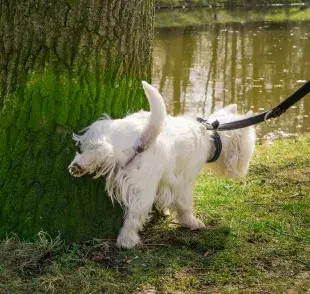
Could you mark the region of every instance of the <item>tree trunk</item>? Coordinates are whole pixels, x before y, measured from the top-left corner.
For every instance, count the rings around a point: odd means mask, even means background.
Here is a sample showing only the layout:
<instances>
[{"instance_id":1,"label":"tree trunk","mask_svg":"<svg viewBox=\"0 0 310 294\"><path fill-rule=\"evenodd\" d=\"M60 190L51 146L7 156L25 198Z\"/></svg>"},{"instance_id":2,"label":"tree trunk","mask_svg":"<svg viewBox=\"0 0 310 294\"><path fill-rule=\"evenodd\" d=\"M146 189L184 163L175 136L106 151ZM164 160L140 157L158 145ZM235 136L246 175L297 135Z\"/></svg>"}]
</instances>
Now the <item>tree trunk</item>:
<instances>
[{"instance_id":1,"label":"tree trunk","mask_svg":"<svg viewBox=\"0 0 310 294\"><path fill-rule=\"evenodd\" d=\"M152 0L0 0L0 238L11 232L15 232L24 237L32 236L42 229L54 235L59 232L69 240L82 240L87 238L114 235L121 225L122 217L121 209L116 205L112 205L105 192L105 184L103 179L94 180L90 177L76 179L69 175L67 168L75 154L76 148L72 138L72 133L77 132L101 116L102 112L106 112L114 118L121 117L128 112L136 111L146 104L140 81L151 77L151 43L153 32L154 4Z\"/></svg>"}]
</instances>

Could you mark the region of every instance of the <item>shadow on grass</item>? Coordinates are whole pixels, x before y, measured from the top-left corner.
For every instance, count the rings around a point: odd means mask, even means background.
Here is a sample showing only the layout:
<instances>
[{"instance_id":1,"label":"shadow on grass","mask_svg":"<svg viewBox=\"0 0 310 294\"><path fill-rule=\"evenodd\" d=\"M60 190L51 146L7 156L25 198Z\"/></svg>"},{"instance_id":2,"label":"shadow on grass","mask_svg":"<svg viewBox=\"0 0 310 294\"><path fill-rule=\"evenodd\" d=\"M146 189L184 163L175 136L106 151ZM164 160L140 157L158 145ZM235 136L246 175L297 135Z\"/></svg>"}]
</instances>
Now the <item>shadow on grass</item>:
<instances>
[{"instance_id":1,"label":"shadow on grass","mask_svg":"<svg viewBox=\"0 0 310 294\"><path fill-rule=\"evenodd\" d=\"M199 231L191 231L188 229L182 228L166 219L154 217L149 224L141 234L143 243L140 247L133 249L121 250L116 247L114 239L93 239L85 242L77 243L66 243L57 236L57 243L44 232L40 232L38 236L29 241L22 241L14 236L4 241L0 244L0 249L1 265L8 273L16 275L23 279L34 278L49 272L51 265L56 263L64 270L74 269L93 261L98 267L115 270L121 273L129 273L133 270L142 269L141 275L148 274L145 268L151 268L153 273L160 274L162 268L167 266L167 264L174 268L186 267L199 264L210 264L216 254L225 248L227 239L230 234L230 228L213 226ZM40 236L44 235L44 241Z\"/></svg>"},{"instance_id":2,"label":"shadow on grass","mask_svg":"<svg viewBox=\"0 0 310 294\"><path fill-rule=\"evenodd\" d=\"M190 267L198 267L202 266L206 267L212 263L212 261L218 253L225 249L227 241L230 235L230 229L227 227L209 226L203 230L195 231L180 227L177 224L169 222L169 220L164 220L160 219L148 225L141 235L142 236L143 244L135 253L141 253L140 259L147 261L147 265L158 269L158 262L163 262L163 266L167 268L167 264L173 268Z\"/></svg>"},{"instance_id":3,"label":"shadow on grass","mask_svg":"<svg viewBox=\"0 0 310 294\"><path fill-rule=\"evenodd\" d=\"M222 227L210 226L204 229L205 230L192 231L186 228L179 227L179 225L174 223L167 224L163 223L149 225L142 233L143 244L144 242L143 248L151 248L156 246L160 247L184 249L185 247L194 251L198 253L204 253L209 250L211 252L216 252L225 248L226 240L230 233L230 229L226 227Z\"/></svg>"},{"instance_id":4,"label":"shadow on grass","mask_svg":"<svg viewBox=\"0 0 310 294\"><path fill-rule=\"evenodd\" d=\"M100 266L107 269L113 269L125 274L131 274L138 271L141 277L153 274L158 275L163 274L163 270L168 266L174 269L202 266L207 267L211 264L217 253L223 250L226 246L227 239L230 234L230 229L226 227L218 227L214 226L198 231L192 231L186 228L182 228L166 219L158 218L152 220L141 234L143 244L138 247L133 249L119 250L115 245L115 241L94 240L87 243L79 244L79 250L73 255L80 255L79 264L87 259L95 262Z\"/></svg>"}]
</instances>

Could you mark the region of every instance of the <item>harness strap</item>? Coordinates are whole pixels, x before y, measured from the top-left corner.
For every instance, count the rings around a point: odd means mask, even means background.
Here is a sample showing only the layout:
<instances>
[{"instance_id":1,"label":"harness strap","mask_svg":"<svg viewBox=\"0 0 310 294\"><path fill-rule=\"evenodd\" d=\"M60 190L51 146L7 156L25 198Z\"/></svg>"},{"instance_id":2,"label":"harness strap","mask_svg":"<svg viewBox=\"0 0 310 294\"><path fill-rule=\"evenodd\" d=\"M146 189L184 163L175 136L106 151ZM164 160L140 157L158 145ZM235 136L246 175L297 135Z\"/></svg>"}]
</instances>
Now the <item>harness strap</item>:
<instances>
[{"instance_id":1,"label":"harness strap","mask_svg":"<svg viewBox=\"0 0 310 294\"><path fill-rule=\"evenodd\" d=\"M310 81L308 81L291 95L288 97L277 106L263 113L255 115L251 117L245 119L234 121L229 123L219 124L218 120L211 124L206 122L204 119L200 118L199 122L205 121L203 122L209 125L209 130L224 131L238 129L243 128L260 123L269 119L278 117L282 114L289 108L300 100L310 92Z\"/></svg>"},{"instance_id":2,"label":"harness strap","mask_svg":"<svg viewBox=\"0 0 310 294\"><path fill-rule=\"evenodd\" d=\"M219 134L215 131L214 131L211 137L213 139L215 146L216 149L214 154L211 159L205 162L208 163L215 162L219 157L221 153L222 149L222 143Z\"/></svg>"}]
</instances>

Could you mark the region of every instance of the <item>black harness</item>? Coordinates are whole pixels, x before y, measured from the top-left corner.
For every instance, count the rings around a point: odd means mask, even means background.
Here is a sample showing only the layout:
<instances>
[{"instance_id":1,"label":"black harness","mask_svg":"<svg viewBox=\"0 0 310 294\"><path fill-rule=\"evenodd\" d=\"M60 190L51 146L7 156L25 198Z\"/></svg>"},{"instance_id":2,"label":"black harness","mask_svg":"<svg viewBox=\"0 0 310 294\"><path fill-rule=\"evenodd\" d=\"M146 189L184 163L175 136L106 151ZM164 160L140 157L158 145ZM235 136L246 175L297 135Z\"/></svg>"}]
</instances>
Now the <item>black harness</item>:
<instances>
[{"instance_id":1,"label":"black harness","mask_svg":"<svg viewBox=\"0 0 310 294\"><path fill-rule=\"evenodd\" d=\"M209 123L205 120L199 117L198 116L197 121L203 124L207 130L209 130L213 131L211 137L211 138L213 141L215 146L215 150L214 155L205 163L210 163L216 161L219 157L221 153L222 149L222 143L219 134L213 129L217 129L219 125L219 123L216 119L213 123Z\"/></svg>"},{"instance_id":2,"label":"black harness","mask_svg":"<svg viewBox=\"0 0 310 294\"><path fill-rule=\"evenodd\" d=\"M212 158L207 161L207 163L216 161L219 157L222 150L222 145L220 137L217 131L225 131L238 129L247 127L269 120L269 119L278 117L282 114L289 108L300 100L310 92L310 81L308 81L278 105L270 110L264 112L245 119L235 121L223 124L220 124L218 119L211 123L208 122L202 118L198 117L197 121L201 123L205 126L207 130L213 131L212 138L214 142L216 150Z\"/></svg>"},{"instance_id":3,"label":"black harness","mask_svg":"<svg viewBox=\"0 0 310 294\"><path fill-rule=\"evenodd\" d=\"M211 137L212 138L216 149L215 148L215 152L212 158L206 161L206 163L208 163L215 162L219 157L221 153L222 149L222 143L219 134L215 131L214 131Z\"/></svg>"}]
</instances>

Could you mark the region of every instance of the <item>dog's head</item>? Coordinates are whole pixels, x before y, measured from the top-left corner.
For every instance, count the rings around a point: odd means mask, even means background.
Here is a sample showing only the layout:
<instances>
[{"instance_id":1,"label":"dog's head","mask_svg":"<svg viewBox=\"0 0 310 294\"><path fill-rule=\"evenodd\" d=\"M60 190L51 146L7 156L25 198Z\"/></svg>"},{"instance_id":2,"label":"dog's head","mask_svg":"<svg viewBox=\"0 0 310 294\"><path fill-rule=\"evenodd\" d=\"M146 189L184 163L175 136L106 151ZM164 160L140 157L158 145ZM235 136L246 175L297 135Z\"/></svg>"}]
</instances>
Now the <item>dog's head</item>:
<instances>
[{"instance_id":1,"label":"dog's head","mask_svg":"<svg viewBox=\"0 0 310 294\"><path fill-rule=\"evenodd\" d=\"M241 179L246 175L249 165L249 161L254 149L256 136L254 127L249 127L230 131L220 132L219 133L222 143L222 151L218 160L207 165L218 175L236 180ZM237 113L237 104L231 104L211 115L209 121L219 120L220 124L242 119L252 116L254 112L250 111L247 114L243 115Z\"/></svg>"}]
</instances>

